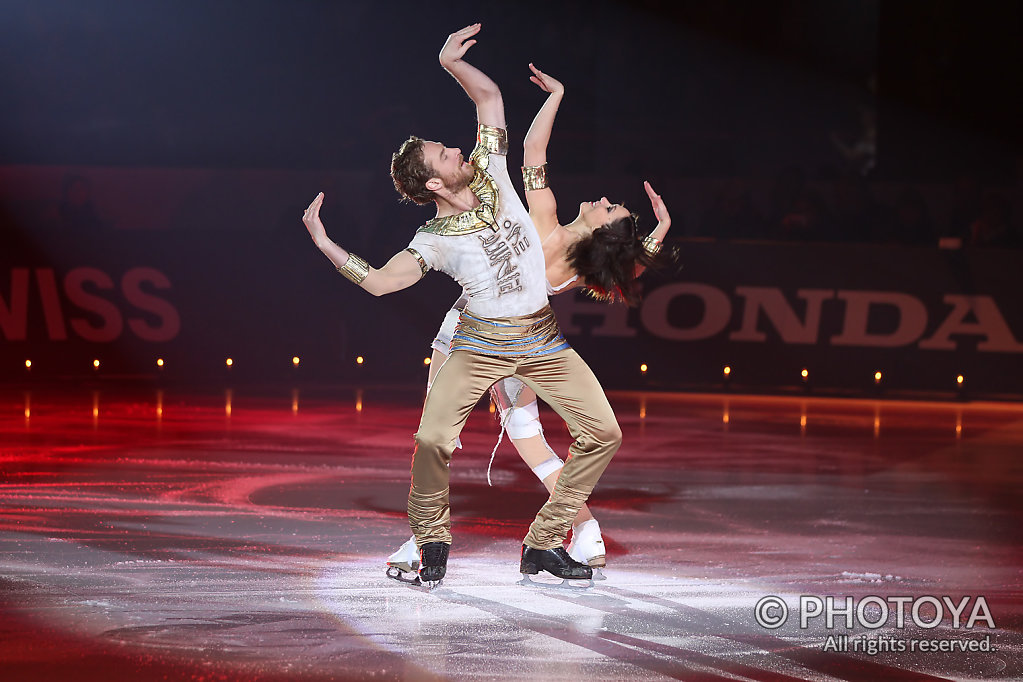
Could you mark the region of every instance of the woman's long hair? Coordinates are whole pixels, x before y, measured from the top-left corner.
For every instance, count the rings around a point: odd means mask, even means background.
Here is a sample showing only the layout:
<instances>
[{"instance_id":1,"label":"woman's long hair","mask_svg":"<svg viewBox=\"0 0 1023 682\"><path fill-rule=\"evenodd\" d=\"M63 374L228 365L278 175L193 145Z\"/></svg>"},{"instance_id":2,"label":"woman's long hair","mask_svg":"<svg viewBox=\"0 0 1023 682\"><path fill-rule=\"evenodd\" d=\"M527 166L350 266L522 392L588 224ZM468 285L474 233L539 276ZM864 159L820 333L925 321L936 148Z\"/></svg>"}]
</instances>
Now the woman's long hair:
<instances>
[{"instance_id":1,"label":"woman's long hair","mask_svg":"<svg viewBox=\"0 0 1023 682\"><path fill-rule=\"evenodd\" d=\"M671 249L665 249L656 256L652 256L643 248L642 239L637 233L638 216L631 214L595 229L590 235L572 245L567 252L568 263L583 280L585 287L594 298L611 302L620 301L632 306L638 303L640 294L637 279L637 268L656 268L665 266L672 258Z\"/></svg>"}]
</instances>

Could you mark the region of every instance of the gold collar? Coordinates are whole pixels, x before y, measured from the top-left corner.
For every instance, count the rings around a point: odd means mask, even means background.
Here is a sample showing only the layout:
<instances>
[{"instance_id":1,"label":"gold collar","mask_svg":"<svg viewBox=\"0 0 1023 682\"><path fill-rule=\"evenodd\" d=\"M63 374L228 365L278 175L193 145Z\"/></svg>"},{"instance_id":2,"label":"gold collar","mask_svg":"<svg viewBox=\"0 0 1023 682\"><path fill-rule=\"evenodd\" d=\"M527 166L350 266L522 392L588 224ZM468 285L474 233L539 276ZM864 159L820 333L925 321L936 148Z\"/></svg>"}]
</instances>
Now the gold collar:
<instances>
[{"instance_id":1,"label":"gold collar","mask_svg":"<svg viewBox=\"0 0 1023 682\"><path fill-rule=\"evenodd\" d=\"M499 190L494 180L486 171L489 164L489 151L483 144L477 144L470 157L470 163L476 168L469 187L480 203L478 207L458 214L432 219L416 231L444 236L454 236L470 234L488 228L498 232L496 217L499 198Z\"/></svg>"}]
</instances>

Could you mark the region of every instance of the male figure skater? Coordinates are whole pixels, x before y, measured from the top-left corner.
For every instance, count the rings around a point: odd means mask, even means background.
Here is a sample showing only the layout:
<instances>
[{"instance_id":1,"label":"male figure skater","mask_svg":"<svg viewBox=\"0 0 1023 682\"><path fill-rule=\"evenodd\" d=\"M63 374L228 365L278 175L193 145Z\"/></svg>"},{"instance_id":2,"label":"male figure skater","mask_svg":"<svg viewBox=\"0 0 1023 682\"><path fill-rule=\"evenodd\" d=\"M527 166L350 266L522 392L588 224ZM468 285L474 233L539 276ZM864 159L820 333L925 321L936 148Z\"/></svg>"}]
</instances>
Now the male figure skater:
<instances>
[{"instance_id":1,"label":"male figure skater","mask_svg":"<svg viewBox=\"0 0 1023 682\"><path fill-rule=\"evenodd\" d=\"M574 439L569 458L547 503L540 509L523 541L520 572L532 575L544 570L564 579L591 579L592 568L570 558L562 545L576 515L621 443L621 432L606 397L591 370L565 341L547 301L544 259L536 229L510 181L507 169L507 139L502 96L494 81L462 59L481 27L478 23L451 34L438 55L442 66L455 78L476 105L478 122L477 145L467 162L459 150L411 136L392 157L391 175L399 194L419 204L435 203L438 214L418 230L410 245L379 270L330 241L318 216L323 197L320 193L302 218L315 243L345 277L378 296L414 285L431 268L447 273L461 285L469 298L453 336L450 356L438 373L426 401L416 440L408 505L410 526L422 554L418 580L434 585L444 577L450 544L449 465L457 436L476 402L495 381L516 375L565 420Z\"/></svg>"}]
</instances>

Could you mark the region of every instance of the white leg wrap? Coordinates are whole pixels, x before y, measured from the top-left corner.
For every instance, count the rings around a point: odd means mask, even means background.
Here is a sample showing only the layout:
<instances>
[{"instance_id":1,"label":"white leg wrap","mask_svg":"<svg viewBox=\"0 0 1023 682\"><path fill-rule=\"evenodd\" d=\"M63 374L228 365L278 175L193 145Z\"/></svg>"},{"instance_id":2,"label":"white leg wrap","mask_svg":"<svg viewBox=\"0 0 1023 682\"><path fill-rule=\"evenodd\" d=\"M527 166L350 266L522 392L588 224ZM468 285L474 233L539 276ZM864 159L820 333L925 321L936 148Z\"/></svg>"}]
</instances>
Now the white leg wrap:
<instances>
[{"instance_id":1,"label":"white leg wrap","mask_svg":"<svg viewBox=\"0 0 1023 682\"><path fill-rule=\"evenodd\" d=\"M552 455L551 457L531 469L537 477L542 481L552 474L558 471L564 466L564 462L556 455Z\"/></svg>"},{"instance_id":2,"label":"white leg wrap","mask_svg":"<svg viewBox=\"0 0 1023 682\"><path fill-rule=\"evenodd\" d=\"M539 418L537 401L535 399L528 404L511 408L510 412L505 423L508 436L512 439L522 439L542 434L543 430ZM504 419L506 409L502 407L502 421Z\"/></svg>"}]
</instances>

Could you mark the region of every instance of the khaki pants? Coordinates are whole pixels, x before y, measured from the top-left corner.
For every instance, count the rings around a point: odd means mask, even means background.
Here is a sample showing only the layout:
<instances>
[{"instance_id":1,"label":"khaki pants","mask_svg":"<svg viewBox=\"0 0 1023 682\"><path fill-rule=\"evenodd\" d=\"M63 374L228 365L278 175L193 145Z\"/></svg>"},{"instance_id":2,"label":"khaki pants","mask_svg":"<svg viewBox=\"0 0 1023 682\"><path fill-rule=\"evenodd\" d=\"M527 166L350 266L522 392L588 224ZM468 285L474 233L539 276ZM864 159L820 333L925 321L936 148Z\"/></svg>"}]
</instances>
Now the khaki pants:
<instances>
[{"instance_id":1,"label":"khaki pants","mask_svg":"<svg viewBox=\"0 0 1023 682\"><path fill-rule=\"evenodd\" d=\"M621 442L621 432L612 410L596 377L575 351L570 348L547 355L532 357L498 357L455 349L441 368L428 395L416 440L408 507L410 525L420 547L429 542L451 542L449 498L449 465L457 438L472 408L493 383L508 376L516 376L537 393L567 424L574 441L569 450L569 457L558 479L555 489L530 526L523 543L537 549L549 549L561 546L579 509L585 502Z\"/></svg>"}]
</instances>

